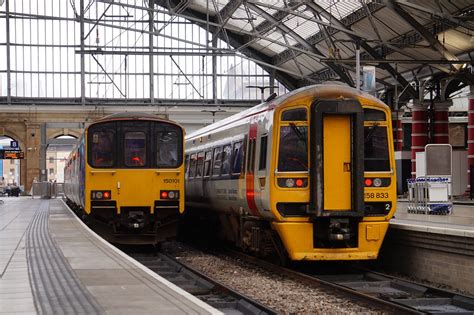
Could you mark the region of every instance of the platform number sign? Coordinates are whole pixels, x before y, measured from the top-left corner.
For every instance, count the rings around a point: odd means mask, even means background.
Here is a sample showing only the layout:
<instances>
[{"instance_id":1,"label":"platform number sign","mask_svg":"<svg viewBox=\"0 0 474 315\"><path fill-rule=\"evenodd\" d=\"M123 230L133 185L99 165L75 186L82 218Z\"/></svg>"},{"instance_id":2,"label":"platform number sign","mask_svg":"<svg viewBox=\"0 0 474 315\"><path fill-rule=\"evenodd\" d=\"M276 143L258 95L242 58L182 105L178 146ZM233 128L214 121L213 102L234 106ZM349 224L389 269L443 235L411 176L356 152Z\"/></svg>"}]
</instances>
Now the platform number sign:
<instances>
[{"instance_id":1,"label":"platform number sign","mask_svg":"<svg viewBox=\"0 0 474 315\"><path fill-rule=\"evenodd\" d=\"M18 141L13 140L11 141L10 142L10 147L13 149L18 149Z\"/></svg>"}]
</instances>

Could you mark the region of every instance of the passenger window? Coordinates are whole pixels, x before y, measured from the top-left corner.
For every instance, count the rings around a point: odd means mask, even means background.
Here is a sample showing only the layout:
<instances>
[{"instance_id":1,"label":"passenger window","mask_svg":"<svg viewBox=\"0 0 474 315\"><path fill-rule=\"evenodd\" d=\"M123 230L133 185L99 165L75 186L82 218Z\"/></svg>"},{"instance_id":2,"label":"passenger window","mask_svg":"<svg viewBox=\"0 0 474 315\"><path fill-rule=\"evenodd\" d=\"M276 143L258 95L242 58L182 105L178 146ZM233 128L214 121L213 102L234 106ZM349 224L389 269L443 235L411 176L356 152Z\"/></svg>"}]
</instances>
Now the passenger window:
<instances>
[{"instance_id":1,"label":"passenger window","mask_svg":"<svg viewBox=\"0 0 474 315\"><path fill-rule=\"evenodd\" d=\"M185 175L189 175L189 168L188 170L189 164L189 155L186 155L185 158L185 168L184 166Z\"/></svg>"},{"instance_id":2,"label":"passenger window","mask_svg":"<svg viewBox=\"0 0 474 315\"><path fill-rule=\"evenodd\" d=\"M222 163L222 147L219 147L214 149L214 153L213 170L212 175L215 176L219 176L220 174Z\"/></svg>"},{"instance_id":3,"label":"passenger window","mask_svg":"<svg viewBox=\"0 0 474 315\"><path fill-rule=\"evenodd\" d=\"M297 126L291 123L290 126L281 126L280 131L279 156L278 161L278 171L308 171L308 151L307 134L308 126Z\"/></svg>"},{"instance_id":4,"label":"passenger window","mask_svg":"<svg viewBox=\"0 0 474 315\"><path fill-rule=\"evenodd\" d=\"M115 165L115 158L116 154L115 149L115 132L112 130L102 130L98 131L92 132L90 139L91 143L91 160L90 162L93 167L111 167Z\"/></svg>"},{"instance_id":5,"label":"passenger window","mask_svg":"<svg viewBox=\"0 0 474 315\"><path fill-rule=\"evenodd\" d=\"M261 137L260 148L259 168L259 170L265 170L266 168L267 149L267 135Z\"/></svg>"},{"instance_id":6,"label":"passenger window","mask_svg":"<svg viewBox=\"0 0 474 315\"><path fill-rule=\"evenodd\" d=\"M243 142L239 140L239 142L234 143L233 150L233 157L232 170L232 174L239 174L242 172L243 158L243 145L242 147Z\"/></svg>"},{"instance_id":7,"label":"passenger window","mask_svg":"<svg viewBox=\"0 0 474 315\"><path fill-rule=\"evenodd\" d=\"M232 148L230 144L229 145L225 145L223 150L222 157L222 170L221 174L223 175L227 175L230 174L231 164L231 158Z\"/></svg>"},{"instance_id":8,"label":"passenger window","mask_svg":"<svg viewBox=\"0 0 474 315\"><path fill-rule=\"evenodd\" d=\"M178 134L178 132L164 129L156 132L156 163L157 167L166 168L173 168L177 167L179 162L178 153L178 145L180 141Z\"/></svg>"},{"instance_id":9,"label":"passenger window","mask_svg":"<svg viewBox=\"0 0 474 315\"><path fill-rule=\"evenodd\" d=\"M203 175L204 177L208 177L210 176L212 156L212 151L208 151L205 153L204 170Z\"/></svg>"},{"instance_id":10,"label":"passenger window","mask_svg":"<svg viewBox=\"0 0 474 315\"><path fill-rule=\"evenodd\" d=\"M194 178L196 173L196 154L194 153L195 154L191 154L190 159L190 163L189 176L190 178Z\"/></svg>"},{"instance_id":11,"label":"passenger window","mask_svg":"<svg viewBox=\"0 0 474 315\"><path fill-rule=\"evenodd\" d=\"M146 136L144 132L125 132L124 137L124 147L125 161L125 165L131 167L141 167L146 165Z\"/></svg>"},{"instance_id":12,"label":"passenger window","mask_svg":"<svg viewBox=\"0 0 474 315\"><path fill-rule=\"evenodd\" d=\"M204 156L204 152L199 152L197 155L197 162L196 177L202 177L203 172Z\"/></svg>"},{"instance_id":13,"label":"passenger window","mask_svg":"<svg viewBox=\"0 0 474 315\"><path fill-rule=\"evenodd\" d=\"M307 119L307 112L306 108L297 108L295 109L290 109L283 112L281 120L284 121L306 121Z\"/></svg>"}]
</instances>

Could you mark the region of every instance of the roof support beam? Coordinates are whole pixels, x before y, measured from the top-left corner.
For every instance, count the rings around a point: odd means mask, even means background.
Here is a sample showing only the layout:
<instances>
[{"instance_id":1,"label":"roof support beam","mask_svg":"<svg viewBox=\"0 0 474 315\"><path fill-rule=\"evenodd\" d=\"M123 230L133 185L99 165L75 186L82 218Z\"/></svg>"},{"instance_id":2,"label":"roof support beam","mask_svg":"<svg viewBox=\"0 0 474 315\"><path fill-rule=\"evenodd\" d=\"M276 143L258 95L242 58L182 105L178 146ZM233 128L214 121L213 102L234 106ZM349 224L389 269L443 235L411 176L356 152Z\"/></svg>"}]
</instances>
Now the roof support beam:
<instances>
[{"instance_id":1,"label":"roof support beam","mask_svg":"<svg viewBox=\"0 0 474 315\"><path fill-rule=\"evenodd\" d=\"M266 65L272 65L272 58L261 52L251 47L246 47L239 50L242 54L246 56L251 60L258 63L260 62L261 67L270 73L274 71L276 79L286 87L291 90L298 87L298 80L287 74L284 70L274 66L270 67ZM205 14L187 8L182 12L187 16L183 16L183 18L190 17L192 22L201 27L207 30L206 18ZM229 40L229 44L234 47L241 47L245 42L244 36L227 29L226 32ZM154 0L157 5L170 9L180 4L180 0ZM215 26L217 22L213 20L209 25L209 31L223 40L227 40L223 33L219 31L219 27Z\"/></svg>"},{"instance_id":2,"label":"roof support beam","mask_svg":"<svg viewBox=\"0 0 474 315\"><path fill-rule=\"evenodd\" d=\"M343 25L347 27L352 25L357 22L367 17L367 12L362 8L357 10L349 15L345 17L340 21ZM273 62L276 66L284 63L292 59L294 55L290 48L273 57ZM324 40L325 34L321 31L305 39L309 44L314 45ZM371 2L366 5L372 14L384 6L375 2ZM339 31L334 28L329 28L327 32L331 35ZM296 47L301 48L299 44L297 44Z\"/></svg>"},{"instance_id":3,"label":"roof support beam","mask_svg":"<svg viewBox=\"0 0 474 315\"><path fill-rule=\"evenodd\" d=\"M324 56L318 49L310 44L303 38L290 28L283 24L278 24L276 27L285 33L291 36L300 44L305 48L314 53L319 55ZM341 80L351 86L354 86L354 83L352 79L340 66L333 63L334 62L329 62L325 64L327 64L333 71L337 73ZM247 6L254 11L259 14L272 23L276 23L277 22L273 16L269 14L264 10L256 5L252 3L247 3Z\"/></svg>"},{"instance_id":4,"label":"roof support beam","mask_svg":"<svg viewBox=\"0 0 474 315\"><path fill-rule=\"evenodd\" d=\"M406 11L394 0L384 0L385 4L401 18L412 27L430 44L432 48L440 53L445 59L450 60L457 60L457 57L449 51L427 30ZM458 66L452 65L453 69L457 71L459 68Z\"/></svg>"},{"instance_id":5,"label":"roof support beam","mask_svg":"<svg viewBox=\"0 0 474 315\"><path fill-rule=\"evenodd\" d=\"M408 81L395 70L391 65L386 63L383 63L378 66L391 74L391 76L396 79L399 84L404 88L407 87L407 92L413 96L416 97L417 94L414 88L409 85ZM327 19L332 21L340 27L350 30L350 28L346 26L330 13L323 8L319 5L313 2L307 4L307 7L315 14L319 14ZM352 39L358 42L361 46L372 58L377 59L381 59L384 57L381 55L366 42L360 37L350 34L346 34Z\"/></svg>"}]
</instances>

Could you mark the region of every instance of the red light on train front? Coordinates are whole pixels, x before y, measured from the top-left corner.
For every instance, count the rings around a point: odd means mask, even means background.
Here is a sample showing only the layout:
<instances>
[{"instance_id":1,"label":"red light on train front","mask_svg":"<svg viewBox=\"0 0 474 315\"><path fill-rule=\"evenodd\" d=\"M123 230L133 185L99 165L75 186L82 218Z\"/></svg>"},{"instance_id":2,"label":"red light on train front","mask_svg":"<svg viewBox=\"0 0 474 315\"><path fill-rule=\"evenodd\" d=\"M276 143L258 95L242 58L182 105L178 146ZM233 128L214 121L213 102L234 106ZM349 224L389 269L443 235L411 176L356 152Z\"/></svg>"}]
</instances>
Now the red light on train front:
<instances>
[{"instance_id":1,"label":"red light on train front","mask_svg":"<svg viewBox=\"0 0 474 315\"><path fill-rule=\"evenodd\" d=\"M111 191L98 191L95 190L91 191L91 199L94 200L110 200L111 198Z\"/></svg>"},{"instance_id":2,"label":"red light on train front","mask_svg":"<svg viewBox=\"0 0 474 315\"><path fill-rule=\"evenodd\" d=\"M168 197L168 192L164 191L162 191L161 194L161 198L163 199L167 199Z\"/></svg>"},{"instance_id":3,"label":"red light on train front","mask_svg":"<svg viewBox=\"0 0 474 315\"><path fill-rule=\"evenodd\" d=\"M369 187L372 186L373 182L372 179L368 178L366 180L365 178L364 184L365 182L365 186Z\"/></svg>"},{"instance_id":4,"label":"red light on train front","mask_svg":"<svg viewBox=\"0 0 474 315\"><path fill-rule=\"evenodd\" d=\"M160 193L160 198L163 199L174 200L178 200L179 198L179 191L174 190L164 191L166 190L161 190Z\"/></svg>"},{"instance_id":5,"label":"red light on train front","mask_svg":"<svg viewBox=\"0 0 474 315\"><path fill-rule=\"evenodd\" d=\"M303 181L302 179L297 179L295 182L297 187L303 187L304 182Z\"/></svg>"}]
</instances>

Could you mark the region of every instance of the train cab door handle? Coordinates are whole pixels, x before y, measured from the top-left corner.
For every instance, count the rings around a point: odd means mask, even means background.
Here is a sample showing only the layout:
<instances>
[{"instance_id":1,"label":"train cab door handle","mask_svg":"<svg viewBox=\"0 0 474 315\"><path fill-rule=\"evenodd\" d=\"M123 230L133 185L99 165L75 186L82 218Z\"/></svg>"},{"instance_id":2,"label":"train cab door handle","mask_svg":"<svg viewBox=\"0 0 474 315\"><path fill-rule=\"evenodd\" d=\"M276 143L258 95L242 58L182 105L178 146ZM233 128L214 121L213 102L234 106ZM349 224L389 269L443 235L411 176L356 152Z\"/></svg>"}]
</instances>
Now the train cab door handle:
<instances>
[{"instance_id":1,"label":"train cab door handle","mask_svg":"<svg viewBox=\"0 0 474 315\"><path fill-rule=\"evenodd\" d=\"M120 193L121 184L119 180L117 183L117 189L119 195Z\"/></svg>"},{"instance_id":2,"label":"train cab door handle","mask_svg":"<svg viewBox=\"0 0 474 315\"><path fill-rule=\"evenodd\" d=\"M351 170L351 164L350 162L346 162L343 164L343 168L344 172L350 172Z\"/></svg>"}]
</instances>

